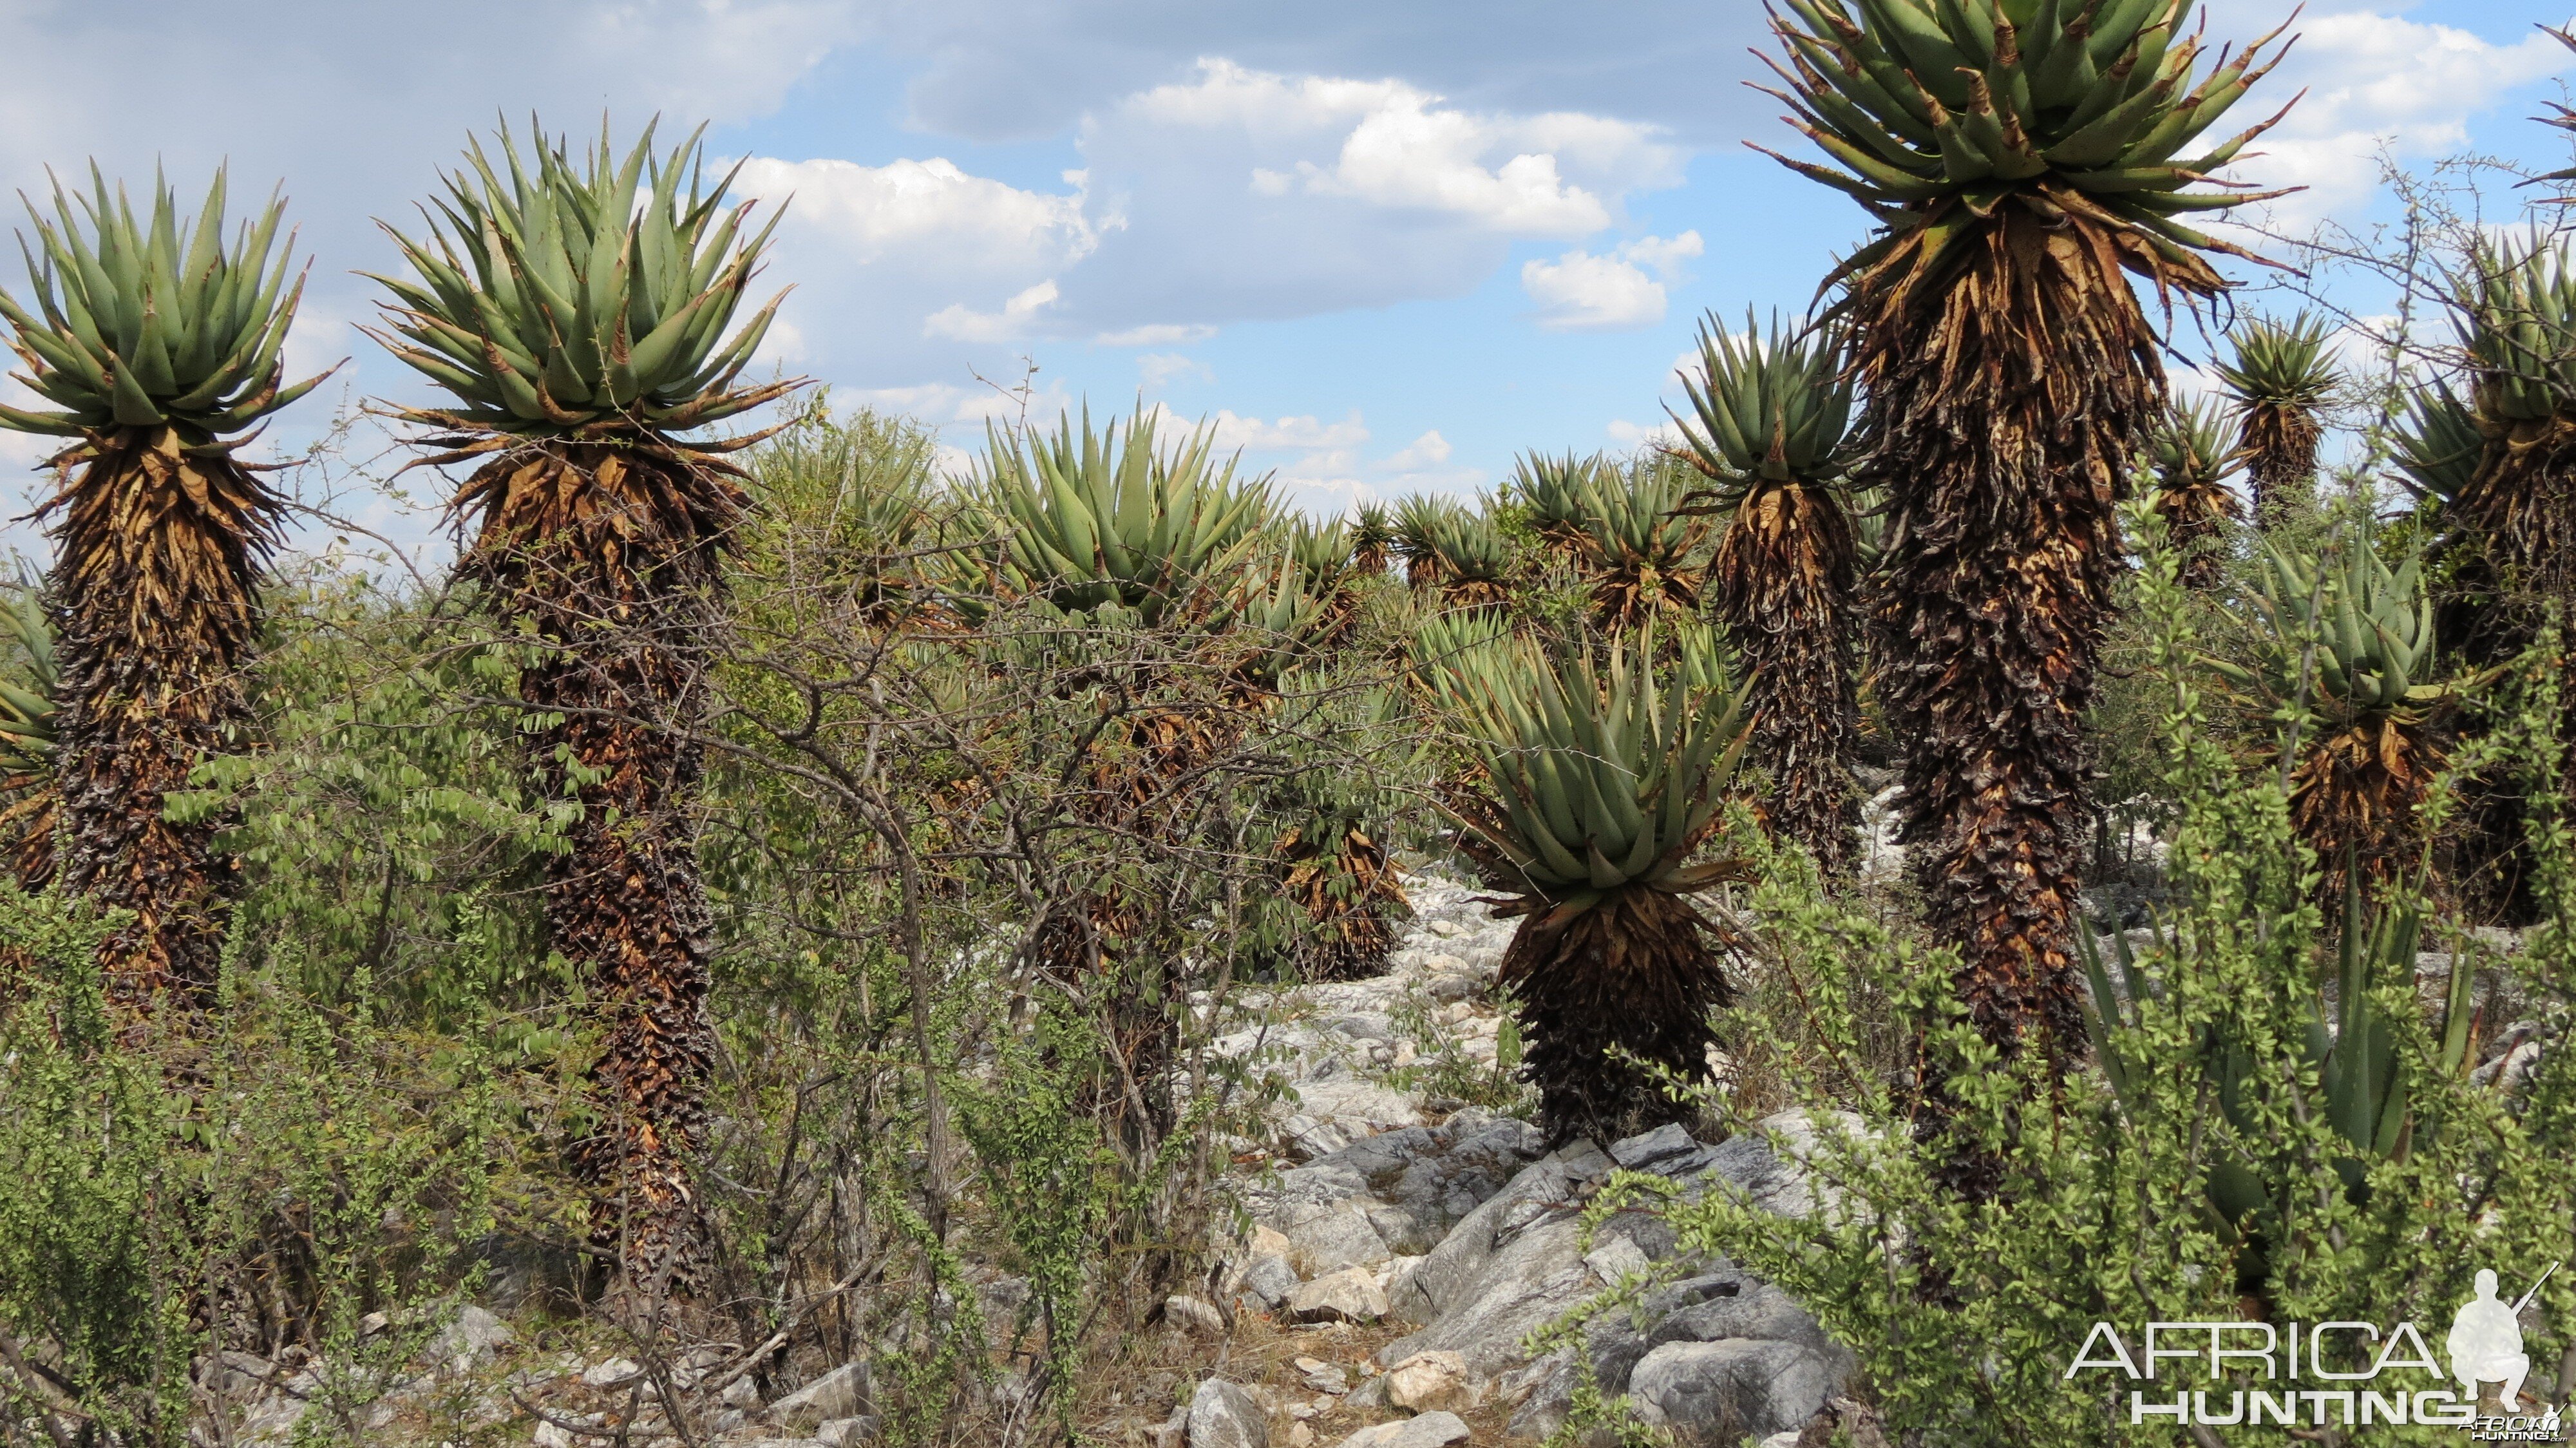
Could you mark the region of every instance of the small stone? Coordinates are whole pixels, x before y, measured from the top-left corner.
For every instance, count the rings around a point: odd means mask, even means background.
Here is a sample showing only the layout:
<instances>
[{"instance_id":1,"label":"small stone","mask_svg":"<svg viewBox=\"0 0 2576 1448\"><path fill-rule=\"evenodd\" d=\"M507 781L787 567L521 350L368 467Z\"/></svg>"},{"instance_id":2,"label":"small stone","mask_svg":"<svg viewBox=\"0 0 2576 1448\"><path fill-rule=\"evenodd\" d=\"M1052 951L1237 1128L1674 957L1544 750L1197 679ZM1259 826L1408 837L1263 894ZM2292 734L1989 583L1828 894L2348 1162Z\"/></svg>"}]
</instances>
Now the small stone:
<instances>
[{"instance_id":1,"label":"small stone","mask_svg":"<svg viewBox=\"0 0 2576 1448\"><path fill-rule=\"evenodd\" d=\"M1269 1448L1267 1417L1259 1403L1240 1385L1218 1378L1202 1379L1191 1397L1186 1420L1186 1448Z\"/></svg>"},{"instance_id":2,"label":"small stone","mask_svg":"<svg viewBox=\"0 0 2576 1448\"><path fill-rule=\"evenodd\" d=\"M1287 1237L1271 1226L1264 1224L1255 1226L1246 1246L1247 1253L1252 1259L1270 1255L1287 1256L1292 1249Z\"/></svg>"},{"instance_id":3,"label":"small stone","mask_svg":"<svg viewBox=\"0 0 2576 1448\"><path fill-rule=\"evenodd\" d=\"M1632 1170L1645 1170L1654 1163L1697 1150L1698 1144L1685 1128L1677 1123L1669 1123L1649 1132L1623 1139L1610 1147L1609 1154L1620 1167Z\"/></svg>"},{"instance_id":4,"label":"small stone","mask_svg":"<svg viewBox=\"0 0 2576 1448\"><path fill-rule=\"evenodd\" d=\"M1315 1436L1311 1428L1304 1422L1300 1421L1292 1424L1286 1438L1288 1448L1309 1448L1315 1441Z\"/></svg>"},{"instance_id":5,"label":"small stone","mask_svg":"<svg viewBox=\"0 0 2576 1448\"><path fill-rule=\"evenodd\" d=\"M832 1448L850 1448L873 1441L880 1435L880 1420L871 1414L829 1420L819 1425L815 1434L816 1440Z\"/></svg>"},{"instance_id":6,"label":"small stone","mask_svg":"<svg viewBox=\"0 0 2576 1448\"><path fill-rule=\"evenodd\" d=\"M1388 1401L1397 1407L1417 1414L1435 1411L1470 1412L1481 1404L1483 1384L1470 1372L1462 1355L1452 1351L1428 1351L1414 1354L1389 1369L1385 1375Z\"/></svg>"},{"instance_id":7,"label":"small stone","mask_svg":"<svg viewBox=\"0 0 2576 1448\"><path fill-rule=\"evenodd\" d=\"M1382 1424L1362 1429L1345 1440L1340 1448L1443 1448L1467 1441L1471 1435L1465 1423L1452 1413L1441 1411L1426 1414L1401 1423Z\"/></svg>"},{"instance_id":8,"label":"small stone","mask_svg":"<svg viewBox=\"0 0 2576 1448\"><path fill-rule=\"evenodd\" d=\"M1454 920L1444 919L1434 919L1425 922L1428 929L1434 934L1443 938L1451 938L1465 933L1464 927Z\"/></svg>"},{"instance_id":9,"label":"small stone","mask_svg":"<svg viewBox=\"0 0 2576 1448\"><path fill-rule=\"evenodd\" d=\"M1624 1236L1612 1236L1598 1243L1594 1249L1583 1256L1584 1263L1606 1283L1615 1284L1626 1274L1644 1270L1651 1266L1651 1259L1633 1240Z\"/></svg>"},{"instance_id":10,"label":"small stone","mask_svg":"<svg viewBox=\"0 0 2576 1448\"><path fill-rule=\"evenodd\" d=\"M477 1305L464 1305L442 1335L441 1346L455 1371L468 1371L490 1360L500 1348L516 1340L513 1330L491 1312Z\"/></svg>"},{"instance_id":11,"label":"small stone","mask_svg":"<svg viewBox=\"0 0 2576 1448\"><path fill-rule=\"evenodd\" d=\"M1167 1326L1191 1335L1213 1339L1224 1338L1227 1324L1217 1308L1193 1296L1177 1294L1167 1298L1164 1307L1164 1319Z\"/></svg>"},{"instance_id":12,"label":"small stone","mask_svg":"<svg viewBox=\"0 0 2576 1448\"><path fill-rule=\"evenodd\" d=\"M1461 972L1435 976L1425 988L1430 998L1445 1005L1465 1004L1476 992L1480 983L1472 976Z\"/></svg>"},{"instance_id":13,"label":"small stone","mask_svg":"<svg viewBox=\"0 0 2576 1448\"><path fill-rule=\"evenodd\" d=\"M358 1322L358 1333L361 1338L369 1337L382 1332L390 1325L390 1319L386 1313L379 1311L366 1314Z\"/></svg>"},{"instance_id":14,"label":"small stone","mask_svg":"<svg viewBox=\"0 0 2576 1448\"><path fill-rule=\"evenodd\" d=\"M1300 1280L1286 1254L1272 1253L1259 1257L1244 1271L1239 1286L1244 1296L1256 1302L1261 1311L1276 1311Z\"/></svg>"},{"instance_id":15,"label":"small stone","mask_svg":"<svg viewBox=\"0 0 2576 1448\"><path fill-rule=\"evenodd\" d=\"M574 1437L569 1431L551 1422L542 1422L537 1427L533 1435L534 1448L574 1448Z\"/></svg>"},{"instance_id":16,"label":"small stone","mask_svg":"<svg viewBox=\"0 0 2576 1448\"><path fill-rule=\"evenodd\" d=\"M719 1401L728 1407L746 1413L756 1410L760 1403L757 1387L748 1374L728 1382L719 1395Z\"/></svg>"},{"instance_id":17,"label":"small stone","mask_svg":"<svg viewBox=\"0 0 2576 1448\"><path fill-rule=\"evenodd\" d=\"M1287 1298L1286 1309L1292 1320L1302 1323L1331 1322L1372 1323L1383 1317L1388 1309L1387 1297L1369 1271L1354 1266L1300 1285Z\"/></svg>"},{"instance_id":18,"label":"small stone","mask_svg":"<svg viewBox=\"0 0 2576 1448\"><path fill-rule=\"evenodd\" d=\"M581 1374L581 1381L590 1387L601 1388L623 1385L640 1375L643 1371L640 1365L632 1360L621 1357L615 1357L591 1366Z\"/></svg>"}]
</instances>

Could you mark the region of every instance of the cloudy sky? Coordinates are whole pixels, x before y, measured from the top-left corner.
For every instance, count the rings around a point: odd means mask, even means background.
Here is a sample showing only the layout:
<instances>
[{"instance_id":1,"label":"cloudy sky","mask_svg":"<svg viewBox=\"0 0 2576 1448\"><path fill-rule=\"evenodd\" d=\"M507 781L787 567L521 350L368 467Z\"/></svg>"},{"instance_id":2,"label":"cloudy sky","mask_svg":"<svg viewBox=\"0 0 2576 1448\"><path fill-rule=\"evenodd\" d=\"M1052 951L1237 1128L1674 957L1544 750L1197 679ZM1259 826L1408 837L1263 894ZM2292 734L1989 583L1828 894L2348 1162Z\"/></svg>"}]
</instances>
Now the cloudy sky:
<instances>
[{"instance_id":1,"label":"cloudy sky","mask_svg":"<svg viewBox=\"0 0 2576 1448\"><path fill-rule=\"evenodd\" d=\"M1802 306L1831 257L1860 236L1860 211L1745 148L1748 137L1795 150L1771 100L1749 90L1762 12L1751 0L1251 5L1139 0L446 0L434 9L322 0L250 0L221 8L118 0L0 0L0 50L16 57L0 97L0 181L21 189L94 156L113 175L147 179L157 159L186 192L227 159L240 192L282 177L316 266L293 352L307 364L351 356L343 396L414 396L411 381L353 329L374 307L365 272L394 266L373 217L404 221L470 131L537 110L550 126L705 121L716 153L746 159L741 185L788 210L770 277L795 287L770 350L775 363L832 384L835 399L913 412L968 447L1033 362L1037 406L1122 410L1141 397L1212 423L1317 510L1420 488L1468 490L1499 478L1517 450L1631 446L1660 421L1672 371L1702 314ZM2306 187L2283 221L2378 215L2378 154L2416 162L2469 147L2534 162L2563 156L2562 136L2530 123L2576 60L2532 25L2568 17L2514 0L2315 0L2269 95L2309 94L2247 174ZM2288 14L2287 0L2211 0L2211 38L2248 39ZM16 471L36 455L23 441L0 441L0 465ZM287 441L327 420L328 405L307 404Z\"/></svg>"}]
</instances>

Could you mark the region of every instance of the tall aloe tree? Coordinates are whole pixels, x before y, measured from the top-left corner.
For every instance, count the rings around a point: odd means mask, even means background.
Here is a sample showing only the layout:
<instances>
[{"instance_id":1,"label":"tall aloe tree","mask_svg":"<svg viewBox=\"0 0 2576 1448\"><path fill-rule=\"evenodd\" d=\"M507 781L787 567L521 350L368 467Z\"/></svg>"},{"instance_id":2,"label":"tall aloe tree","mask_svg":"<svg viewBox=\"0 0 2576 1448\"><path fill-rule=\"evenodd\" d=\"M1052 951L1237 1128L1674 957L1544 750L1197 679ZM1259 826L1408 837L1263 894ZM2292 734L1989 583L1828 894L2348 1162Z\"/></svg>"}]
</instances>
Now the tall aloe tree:
<instances>
[{"instance_id":1,"label":"tall aloe tree","mask_svg":"<svg viewBox=\"0 0 2576 1448\"><path fill-rule=\"evenodd\" d=\"M2243 507L2226 481L2242 454L2227 441L2224 417L2217 403L2205 401L2175 404L2151 439L2155 511L2165 520L2171 545L2182 554L2181 581L2189 588L2206 591L2217 586L2224 571L2224 548L2230 526L2239 520Z\"/></svg>"},{"instance_id":2,"label":"tall aloe tree","mask_svg":"<svg viewBox=\"0 0 2576 1448\"><path fill-rule=\"evenodd\" d=\"M2476 248L2456 280L2461 340L2470 364L2470 410L2485 445L2446 508L2450 547L2460 552L2466 608L2458 641L2471 663L2496 664L2528 644L2547 604L2576 605L2576 260L2566 243L2536 237Z\"/></svg>"},{"instance_id":3,"label":"tall aloe tree","mask_svg":"<svg viewBox=\"0 0 2576 1448\"><path fill-rule=\"evenodd\" d=\"M2313 509L2319 445L2324 433L2322 411L2342 379L2325 347L2333 331L2323 320L2303 313L2286 323L2256 318L2231 332L2235 359L2215 369L2235 403L2239 429L2238 443L2247 459L2256 525L2268 529L2279 519Z\"/></svg>"},{"instance_id":4,"label":"tall aloe tree","mask_svg":"<svg viewBox=\"0 0 2576 1448\"><path fill-rule=\"evenodd\" d=\"M526 704L559 720L531 739L528 762L542 793L579 799L568 849L547 861L543 909L553 945L586 976L604 1038L588 1078L599 1127L579 1156L596 1193L593 1233L618 1254L621 1292L650 1303L690 1291L705 1251L691 1161L703 1138L711 1037L705 1011L711 931L692 818L702 756L706 627L722 584L720 563L748 503L742 472L721 456L756 439L704 440L685 435L777 399L796 383L740 383L777 302L729 333L770 235L745 229L751 203L726 208L729 175L707 182L696 137L657 154L651 125L621 160L604 133L594 150L533 130L526 155L505 127L493 155L477 140L446 184L420 240L387 227L414 276L375 278L392 293L383 344L454 399L397 414L424 428L430 463L472 466L451 504L476 530L463 566L502 620L529 629L548 651L519 680Z\"/></svg>"},{"instance_id":5,"label":"tall aloe tree","mask_svg":"<svg viewBox=\"0 0 2576 1448\"><path fill-rule=\"evenodd\" d=\"M1767 815L1775 832L1803 845L1829 877L1849 874L1861 815L1854 773L1859 737L1857 692L1858 552L1846 488L1855 393L1842 368L1840 338L1831 327L1760 326L1750 315L1741 334L1726 333L1711 315L1700 324L1700 373L1683 377L1692 415L1674 415L1685 444L1679 453L1709 481L1708 505L1725 517L1709 572L1714 608L1747 666L1755 759L1773 776Z\"/></svg>"},{"instance_id":6,"label":"tall aloe tree","mask_svg":"<svg viewBox=\"0 0 2576 1448\"><path fill-rule=\"evenodd\" d=\"M1871 400L1863 481L1885 488L1893 514L1884 589L1875 610L1881 695L1895 734L1907 741L1901 812L1938 934L1963 949L1959 986L1980 1031L2008 1052L2032 1041L2062 1065L2086 1050L2071 942L2085 842L2091 751L2083 730L2119 555L2113 502L2166 402L2157 336L2124 271L2189 300L2227 287L2204 253L2235 250L2176 219L2256 198L2196 190L2264 125L2194 155L2189 150L2265 69L2261 42L2199 77L2200 39L2183 31L2192 0L1786 0L1775 23L1792 121L1834 164L1781 160L1861 201L1880 229L1828 279L1854 332L1854 367Z\"/></svg>"},{"instance_id":7,"label":"tall aloe tree","mask_svg":"<svg viewBox=\"0 0 2576 1448\"><path fill-rule=\"evenodd\" d=\"M1555 663L1521 640L1502 639L1473 650L1432 673L1482 783L1451 802L1464 827L1459 841L1495 887L1515 897L1500 913L1521 917L1499 974L1518 999L1527 1049L1523 1075L1541 1091L1541 1121L1550 1138L1613 1140L1681 1114L1639 1062L1665 1067L1685 1080L1703 1077L1714 1034L1709 1016L1732 996L1690 895L1736 875L1731 862L1694 862L1717 822L1721 790L1744 743L1742 701L1706 628L1687 631L1681 658L1657 675L1653 632L1614 644L1601 667L1585 655Z\"/></svg>"},{"instance_id":8,"label":"tall aloe tree","mask_svg":"<svg viewBox=\"0 0 2576 1448\"><path fill-rule=\"evenodd\" d=\"M2453 278L2459 336L2469 366L2465 402L2444 386L2418 400L2397 452L2400 468L2418 489L2441 499L2438 559L2452 583L2439 613L2443 640L2469 667L2498 667L2532 645L2552 607L2565 617L2576 608L2576 265L2565 242L2534 236L2475 247ZM2524 821L2529 809L2518 788L2505 779L2481 779L2472 792L2460 866L2472 900L2504 919L2528 918L2535 902L2529 898ZM2562 730L2576 723L2576 696L2569 696Z\"/></svg>"},{"instance_id":9,"label":"tall aloe tree","mask_svg":"<svg viewBox=\"0 0 2576 1448\"><path fill-rule=\"evenodd\" d=\"M258 578L276 538L282 503L236 455L247 430L311 390L321 377L288 384L279 358L301 294L278 198L226 239L226 180L219 172L191 224L159 179L145 217L93 167L89 194L54 191L51 216L29 204L37 244L26 249L35 312L0 292L24 380L53 410L0 409L0 427L75 440L52 459L59 483L42 509L57 555L45 589L53 611L59 694L57 787L66 828L60 878L68 891L134 914L100 946L111 995L143 1009L170 995L201 1003L213 993L230 905L239 890L238 862L214 846L226 817L172 819L166 802L205 757L242 748L251 722L245 679L262 623Z\"/></svg>"}]
</instances>

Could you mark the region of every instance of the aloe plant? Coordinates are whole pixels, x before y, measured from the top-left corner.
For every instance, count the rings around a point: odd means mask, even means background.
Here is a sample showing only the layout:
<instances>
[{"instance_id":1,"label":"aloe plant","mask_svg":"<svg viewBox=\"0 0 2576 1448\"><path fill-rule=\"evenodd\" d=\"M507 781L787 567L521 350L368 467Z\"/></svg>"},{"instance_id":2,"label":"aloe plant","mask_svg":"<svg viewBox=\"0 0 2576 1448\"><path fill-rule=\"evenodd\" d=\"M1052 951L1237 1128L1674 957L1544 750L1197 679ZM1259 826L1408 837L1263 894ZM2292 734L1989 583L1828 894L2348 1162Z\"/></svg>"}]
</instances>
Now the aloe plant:
<instances>
[{"instance_id":1,"label":"aloe plant","mask_svg":"<svg viewBox=\"0 0 2576 1448\"><path fill-rule=\"evenodd\" d=\"M1454 505L1433 516L1426 538L1435 563L1438 586L1443 602L1451 608L1499 606L1509 600L1510 548L1502 534L1484 517Z\"/></svg>"},{"instance_id":2,"label":"aloe plant","mask_svg":"<svg viewBox=\"0 0 2576 1448\"><path fill-rule=\"evenodd\" d=\"M2183 581L2189 587L2205 590L2215 587L2221 575L2221 546L2227 529L2243 512L2225 479L2244 455L2242 448L2231 446L2224 432L2225 417L2216 404L2207 401L2175 404L2162 427L2151 436L2150 455L2154 468L2156 511L2165 518L2171 545L2184 552Z\"/></svg>"},{"instance_id":3,"label":"aloe plant","mask_svg":"<svg viewBox=\"0 0 2576 1448\"><path fill-rule=\"evenodd\" d=\"M1238 479L1235 461L1216 456L1212 434L1201 428L1172 448L1159 445L1155 417L1142 413L1116 428L1095 428L1086 410L1078 432L1070 416L1049 433L992 428L977 494L996 529L1007 533L1000 582L1009 592L1037 596L1067 613L1086 613L1112 604L1134 611L1148 627L1158 625L1175 608L1217 605L1261 541L1260 527L1274 507L1267 482Z\"/></svg>"},{"instance_id":4,"label":"aloe plant","mask_svg":"<svg viewBox=\"0 0 2576 1448\"><path fill-rule=\"evenodd\" d=\"M1611 467L1599 468L1581 490L1585 516L1576 544L1585 582L1593 596L1596 618L1613 633L1631 630L1658 613L1696 614L1705 571L1691 560L1708 529L1704 519L1682 510L1686 492L1672 468L1649 463L1627 470Z\"/></svg>"},{"instance_id":5,"label":"aloe plant","mask_svg":"<svg viewBox=\"0 0 2576 1448\"><path fill-rule=\"evenodd\" d=\"M2384 879L2401 864L2413 840L2416 815L2443 756L2432 712L2462 691L2463 683L2436 681L2439 660L2432 600L2422 584L2419 555L2390 567L2364 538L2347 529L2324 559L2268 542L2250 601L2257 619L2251 664L2210 658L2207 666L2232 686L2251 716L2290 723L2298 749L2291 774L2293 827L2320 858L2324 899L2335 898L2345 860L2356 860L2369 881Z\"/></svg>"},{"instance_id":6,"label":"aloe plant","mask_svg":"<svg viewBox=\"0 0 2576 1448\"><path fill-rule=\"evenodd\" d=\"M1615 466L1597 454L1588 456L1571 453L1552 455L1534 451L1518 457L1505 494L1526 509L1530 526L1543 540L1556 547L1571 549L1578 546L1594 517L1589 493L1603 485L1604 474L1617 472Z\"/></svg>"},{"instance_id":7,"label":"aloe plant","mask_svg":"<svg viewBox=\"0 0 2576 1448\"><path fill-rule=\"evenodd\" d=\"M2318 1114L2351 1149L2330 1164L2346 1192L2361 1200L2372 1166L2404 1159L2420 1145L2427 1121L2400 1052L2401 1025L2385 1004L2389 986L2403 987L2411 998L2417 971L2421 915L2406 906L2368 916L2358 870L2345 871L2331 995L2321 989L2308 998L2304 1035L2293 1047L2318 1079ZM2304 1184L2275 1176L2260 1149L2265 1142L2246 1105L2277 1068L2216 1019L2198 1028L2192 1060L2234 1133L2208 1141L2207 1224L2240 1246L2239 1289L2259 1293L2269 1273L2268 1246L2289 1194ZM2110 964L2088 931L2081 940L2089 994L2087 1023L2102 1072L2122 1110L2134 1112L2152 1096L2143 1080L2173 1064L2144 1054L2131 1045L2160 986L2141 965L2128 935L2114 935ZM2462 951L2452 955L2432 1066L2442 1076L2459 1080L2472 1064L2474 957ZM2154 956L2171 958L2183 945L2154 930Z\"/></svg>"},{"instance_id":8,"label":"aloe plant","mask_svg":"<svg viewBox=\"0 0 2576 1448\"><path fill-rule=\"evenodd\" d=\"M1523 1074L1540 1090L1542 1122L1552 1138L1615 1139L1677 1113L1646 1072L1613 1054L1657 1064L1689 1080L1702 1075L1714 1031L1707 1017L1732 994L1687 897L1738 874L1731 861L1694 862L1717 820L1723 788L1746 740L1741 695L1706 636L1658 675L1654 633L1614 643L1603 665L1586 655L1554 662L1526 642L1500 641L1463 653L1458 668L1434 675L1480 784L1451 801L1464 828L1459 842L1495 887L1516 897L1501 912L1522 917L1499 976L1515 996L1528 1051Z\"/></svg>"},{"instance_id":9,"label":"aloe plant","mask_svg":"<svg viewBox=\"0 0 2576 1448\"><path fill-rule=\"evenodd\" d=\"M2416 498L2446 509L2460 497L2479 466L2485 442L2472 407L2460 400L2446 382L2410 395L2406 420L2391 436L2391 449L2402 483Z\"/></svg>"}]
</instances>

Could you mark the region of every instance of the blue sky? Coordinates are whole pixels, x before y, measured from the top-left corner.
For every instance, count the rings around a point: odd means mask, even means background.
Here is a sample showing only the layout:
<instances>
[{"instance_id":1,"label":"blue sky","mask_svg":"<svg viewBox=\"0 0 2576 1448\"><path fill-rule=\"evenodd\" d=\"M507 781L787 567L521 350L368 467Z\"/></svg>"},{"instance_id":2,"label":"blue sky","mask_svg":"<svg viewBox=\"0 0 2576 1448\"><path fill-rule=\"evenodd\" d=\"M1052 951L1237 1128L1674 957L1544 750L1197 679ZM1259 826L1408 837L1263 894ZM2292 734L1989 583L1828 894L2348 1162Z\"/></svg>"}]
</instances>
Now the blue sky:
<instances>
[{"instance_id":1,"label":"blue sky","mask_svg":"<svg viewBox=\"0 0 2576 1448\"><path fill-rule=\"evenodd\" d=\"M1309 507L1334 512L1355 498L1490 485L1520 449L1632 447L1656 425L1699 316L1803 305L1834 254L1860 238L1859 210L1744 148L1747 137L1796 151L1774 102L1747 89L1762 15L1752 0L1592 5L1311 2L1297 6L1019 0L452 0L435 8L263 0L226 7L0 0L13 83L0 97L0 181L26 189L94 154L113 174L145 179L157 156L186 191L229 156L238 193L283 177L316 268L293 353L308 365L350 356L339 394L416 397L412 382L352 328L372 314L372 286L350 273L392 265L370 217L402 218L470 131L537 108L550 125L707 121L713 151L748 158L743 183L769 202L794 198L770 275L795 286L771 360L832 384L836 398L919 414L962 448L1012 402L977 377L1010 384L1033 359L1039 411L1085 400L1105 412L1145 399L1214 424ZM2302 16L2298 49L2244 110L2311 90L2245 176L2312 187L2277 218L2290 227L2379 215L2377 153L2416 163L2466 148L2564 165L2563 136L2530 123L2576 58L2531 26L2568 17L2506 0L2321 0ZM2283 0L2218 0L2204 7L2213 39L2248 39L2288 14ZM358 497L372 521L410 538L422 520ZM278 436L290 447L329 419L310 403ZM0 468L21 469L38 455L26 441L0 441Z\"/></svg>"}]
</instances>

